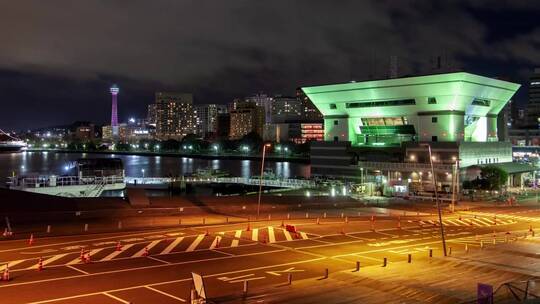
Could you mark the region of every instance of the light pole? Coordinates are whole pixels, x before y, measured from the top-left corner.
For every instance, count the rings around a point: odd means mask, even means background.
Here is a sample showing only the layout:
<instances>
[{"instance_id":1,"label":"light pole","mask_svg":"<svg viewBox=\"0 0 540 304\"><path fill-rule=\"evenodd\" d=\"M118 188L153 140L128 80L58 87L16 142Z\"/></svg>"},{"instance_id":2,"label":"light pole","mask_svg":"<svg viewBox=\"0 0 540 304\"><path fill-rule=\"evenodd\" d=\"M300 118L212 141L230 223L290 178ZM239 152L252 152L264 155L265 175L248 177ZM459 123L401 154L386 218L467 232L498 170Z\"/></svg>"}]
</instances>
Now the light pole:
<instances>
[{"instance_id":1,"label":"light pole","mask_svg":"<svg viewBox=\"0 0 540 304\"><path fill-rule=\"evenodd\" d=\"M440 227L441 237L442 239L443 251L445 258L447 255L446 244L445 240L444 229L442 219L442 215L438 196L437 187L436 177L435 175L433 161L432 153L430 144L425 144L428 148L432 177L432 181L434 186L434 190L437 209L438 211L438 215Z\"/></svg>"},{"instance_id":2,"label":"light pole","mask_svg":"<svg viewBox=\"0 0 540 304\"><path fill-rule=\"evenodd\" d=\"M264 164L265 158L266 148L272 146L269 144L264 144L263 147L262 158L260 175L259 186L258 200L257 207L257 219L259 219L260 211L260 207L262 191L262 187L264 168Z\"/></svg>"}]
</instances>

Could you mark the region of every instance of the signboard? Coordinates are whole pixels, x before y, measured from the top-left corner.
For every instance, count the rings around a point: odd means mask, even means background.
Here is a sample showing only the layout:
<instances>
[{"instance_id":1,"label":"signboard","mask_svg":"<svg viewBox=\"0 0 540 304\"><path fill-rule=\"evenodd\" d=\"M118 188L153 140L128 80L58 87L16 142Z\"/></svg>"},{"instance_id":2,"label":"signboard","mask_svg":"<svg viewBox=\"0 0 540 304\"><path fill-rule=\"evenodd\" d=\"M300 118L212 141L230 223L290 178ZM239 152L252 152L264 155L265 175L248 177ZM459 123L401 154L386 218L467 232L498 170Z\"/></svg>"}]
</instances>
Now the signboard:
<instances>
[{"instance_id":1,"label":"signboard","mask_svg":"<svg viewBox=\"0 0 540 304\"><path fill-rule=\"evenodd\" d=\"M195 273L192 272L192 277L195 290L198 296L203 299L207 299L206 296L203 278L202 275Z\"/></svg>"},{"instance_id":2,"label":"signboard","mask_svg":"<svg viewBox=\"0 0 540 304\"><path fill-rule=\"evenodd\" d=\"M478 283L477 288L477 303L480 304L493 304L493 286L488 284Z\"/></svg>"}]
</instances>

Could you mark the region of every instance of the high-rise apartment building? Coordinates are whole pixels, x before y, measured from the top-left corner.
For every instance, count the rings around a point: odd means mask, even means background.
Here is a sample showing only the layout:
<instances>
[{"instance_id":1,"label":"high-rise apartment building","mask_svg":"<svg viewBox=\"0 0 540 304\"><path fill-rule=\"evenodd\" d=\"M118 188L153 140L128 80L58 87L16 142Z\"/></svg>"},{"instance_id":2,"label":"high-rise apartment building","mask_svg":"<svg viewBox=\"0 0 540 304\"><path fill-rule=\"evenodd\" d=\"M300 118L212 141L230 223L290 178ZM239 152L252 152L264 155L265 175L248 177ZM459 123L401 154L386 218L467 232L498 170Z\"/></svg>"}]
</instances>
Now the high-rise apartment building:
<instances>
[{"instance_id":1,"label":"high-rise apartment building","mask_svg":"<svg viewBox=\"0 0 540 304\"><path fill-rule=\"evenodd\" d=\"M323 116L319 110L318 110L310 99L303 91L301 88L297 88L296 93L296 98L301 102L302 108L302 113L304 120L312 122L318 121L322 121L323 120Z\"/></svg>"},{"instance_id":2,"label":"high-rise apartment building","mask_svg":"<svg viewBox=\"0 0 540 304\"><path fill-rule=\"evenodd\" d=\"M157 116L156 109L156 103L154 103L148 105L147 119L147 123L152 126L155 127L156 125Z\"/></svg>"},{"instance_id":3,"label":"high-rise apartment building","mask_svg":"<svg viewBox=\"0 0 540 304\"><path fill-rule=\"evenodd\" d=\"M244 98L246 102L251 102L255 104L257 106L263 108L264 117L265 121L264 123L268 124L272 123L272 110L273 98L265 94L260 93L255 95Z\"/></svg>"},{"instance_id":4,"label":"high-rise apartment building","mask_svg":"<svg viewBox=\"0 0 540 304\"><path fill-rule=\"evenodd\" d=\"M218 115L223 113L227 113L227 108L225 105L211 104L205 104L196 106L197 126L197 131L196 133L204 137L210 136L216 134L217 128L218 119Z\"/></svg>"},{"instance_id":5,"label":"high-rise apartment building","mask_svg":"<svg viewBox=\"0 0 540 304\"><path fill-rule=\"evenodd\" d=\"M155 97L155 110L156 136L160 139L180 139L189 134L194 133L196 128L196 122L193 105L193 94L169 92L156 92Z\"/></svg>"},{"instance_id":6,"label":"high-rise apartment building","mask_svg":"<svg viewBox=\"0 0 540 304\"><path fill-rule=\"evenodd\" d=\"M304 118L303 113L303 107L301 101L295 97L277 96L273 98L272 109L272 123L282 123L290 121L299 121Z\"/></svg>"},{"instance_id":7,"label":"high-rise apartment building","mask_svg":"<svg viewBox=\"0 0 540 304\"><path fill-rule=\"evenodd\" d=\"M235 108L230 111L230 130L229 137L232 139L239 139L251 132L255 132L262 137L263 135L263 129L265 122L265 108L258 106L253 102L245 101L247 102L236 102Z\"/></svg>"},{"instance_id":8,"label":"high-rise apartment building","mask_svg":"<svg viewBox=\"0 0 540 304\"><path fill-rule=\"evenodd\" d=\"M111 122L113 137L117 137L119 134L118 127L118 123L117 102L117 96L119 92L119 89L117 85L113 85L110 89L110 92L112 96L111 117Z\"/></svg>"},{"instance_id":9,"label":"high-rise apartment building","mask_svg":"<svg viewBox=\"0 0 540 304\"><path fill-rule=\"evenodd\" d=\"M535 68L534 72L530 78L529 87L529 91L528 93L529 97L527 109L527 119L529 127L539 128L540 124L540 68Z\"/></svg>"}]
</instances>

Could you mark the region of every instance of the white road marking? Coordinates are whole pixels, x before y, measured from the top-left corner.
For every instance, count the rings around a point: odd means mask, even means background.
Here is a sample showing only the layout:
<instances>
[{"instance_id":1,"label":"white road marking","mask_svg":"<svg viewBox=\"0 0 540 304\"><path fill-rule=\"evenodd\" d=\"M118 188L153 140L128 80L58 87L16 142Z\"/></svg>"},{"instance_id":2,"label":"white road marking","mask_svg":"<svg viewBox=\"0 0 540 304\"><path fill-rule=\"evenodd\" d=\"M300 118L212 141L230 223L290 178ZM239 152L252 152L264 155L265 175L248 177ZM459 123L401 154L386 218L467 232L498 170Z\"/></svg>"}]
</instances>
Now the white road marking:
<instances>
[{"instance_id":1,"label":"white road marking","mask_svg":"<svg viewBox=\"0 0 540 304\"><path fill-rule=\"evenodd\" d=\"M84 274L87 275L91 273L82 270L70 265L67 265L67 267L74 270Z\"/></svg>"},{"instance_id":2,"label":"white road marking","mask_svg":"<svg viewBox=\"0 0 540 304\"><path fill-rule=\"evenodd\" d=\"M122 247L122 250L118 251L114 251L110 254L100 260L101 261L108 261L114 258L119 255L126 250L135 245L133 244L127 244Z\"/></svg>"},{"instance_id":3,"label":"white road marking","mask_svg":"<svg viewBox=\"0 0 540 304\"><path fill-rule=\"evenodd\" d=\"M221 240L221 236L216 236L209 248L211 250L216 248L219 241L220 242Z\"/></svg>"},{"instance_id":4,"label":"white road marking","mask_svg":"<svg viewBox=\"0 0 540 304\"><path fill-rule=\"evenodd\" d=\"M204 238L206 236L203 234L201 234L197 236L197 237L192 243L186 250L186 252L191 252L195 250L196 248Z\"/></svg>"},{"instance_id":5,"label":"white road marking","mask_svg":"<svg viewBox=\"0 0 540 304\"><path fill-rule=\"evenodd\" d=\"M266 271L266 273L276 276L281 276L282 273L289 273L298 272L302 272L305 270L301 269L295 269L295 267L292 267L282 270Z\"/></svg>"},{"instance_id":6,"label":"white road marking","mask_svg":"<svg viewBox=\"0 0 540 304\"><path fill-rule=\"evenodd\" d=\"M258 230L259 232L258 228L253 228L252 233L252 240L257 242L258 240Z\"/></svg>"},{"instance_id":7,"label":"white road marking","mask_svg":"<svg viewBox=\"0 0 540 304\"><path fill-rule=\"evenodd\" d=\"M118 297L113 295L106 292L103 292L102 294L111 298L125 304L130 304L130 302L122 299Z\"/></svg>"},{"instance_id":8,"label":"white road marking","mask_svg":"<svg viewBox=\"0 0 540 304\"><path fill-rule=\"evenodd\" d=\"M185 237L179 237L177 238L163 250L160 254L167 254L171 252L184 238Z\"/></svg>"},{"instance_id":9,"label":"white road marking","mask_svg":"<svg viewBox=\"0 0 540 304\"><path fill-rule=\"evenodd\" d=\"M235 235L234 237L237 238L233 240L231 244L231 247L237 247L239 244L239 240L237 240L241 237L242 231L243 230L236 230Z\"/></svg>"},{"instance_id":10,"label":"white road marking","mask_svg":"<svg viewBox=\"0 0 540 304\"><path fill-rule=\"evenodd\" d=\"M293 239L290 233L290 232L285 229L282 229L283 232L287 241L292 241Z\"/></svg>"},{"instance_id":11,"label":"white road marking","mask_svg":"<svg viewBox=\"0 0 540 304\"><path fill-rule=\"evenodd\" d=\"M269 243L275 243L276 241L275 237L274 228L272 226L268 226L268 231Z\"/></svg>"},{"instance_id":12,"label":"white road marking","mask_svg":"<svg viewBox=\"0 0 540 304\"><path fill-rule=\"evenodd\" d=\"M42 265L45 266L48 264L49 264L68 255L68 253L66 253L62 254L56 255L52 257L42 261ZM39 265L39 263L36 264L26 269L38 269Z\"/></svg>"},{"instance_id":13,"label":"white road marking","mask_svg":"<svg viewBox=\"0 0 540 304\"><path fill-rule=\"evenodd\" d=\"M168 293L162 291L152 287L148 286L143 286L146 288L153 291L166 296L171 298L182 302L186 302L186 300L179 297L177 297Z\"/></svg>"},{"instance_id":14,"label":"white road marking","mask_svg":"<svg viewBox=\"0 0 540 304\"><path fill-rule=\"evenodd\" d=\"M154 241L153 241L133 255L132 257L140 257L144 255L146 250L145 249L149 250L148 251L155 246L160 242L160 240L156 240Z\"/></svg>"},{"instance_id":15,"label":"white road marking","mask_svg":"<svg viewBox=\"0 0 540 304\"><path fill-rule=\"evenodd\" d=\"M303 240L304 238L304 240L307 239L308 239L308 237L306 233L304 232L300 232L300 234Z\"/></svg>"},{"instance_id":16,"label":"white road marking","mask_svg":"<svg viewBox=\"0 0 540 304\"><path fill-rule=\"evenodd\" d=\"M251 281L256 280L265 279L265 277L253 277L255 278L244 279L242 280L230 281L227 283L238 283L246 281Z\"/></svg>"},{"instance_id":17,"label":"white road marking","mask_svg":"<svg viewBox=\"0 0 540 304\"><path fill-rule=\"evenodd\" d=\"M223 277L219 277L216 279L227 282L233 280L237 280L246 278L254 276L255 274L251 273L253 274L249 274L235 277L230 278L225 276Z\"/></svg>"},{"instance_id":18,"label":"white road marking","mask_svg":"<svg viewBox=\"0 0 540 304\"><path fill-rule=\"evenodd\" d=\"M91 257L97 253L101 251L106 248L97 248L99 249L94 249L90 251L87 255ZM82 263L82 262L80 258L81 257L77 257L77 258L67 263L66 265L71 265L75 264Z\"/></svg>"},{"instance_id":19,"label":"white road marking","mask_svg":"<svg viewBox=\"0 0 540 304\"><path fill-rule=\"evenodd\" d=\"M13 260L15 261L10 261L2 264L1 266L0 264L0 271L6 270L5 269L7 264L10 268L25 261L27 260Z\"/></svg>"}]
</instances>

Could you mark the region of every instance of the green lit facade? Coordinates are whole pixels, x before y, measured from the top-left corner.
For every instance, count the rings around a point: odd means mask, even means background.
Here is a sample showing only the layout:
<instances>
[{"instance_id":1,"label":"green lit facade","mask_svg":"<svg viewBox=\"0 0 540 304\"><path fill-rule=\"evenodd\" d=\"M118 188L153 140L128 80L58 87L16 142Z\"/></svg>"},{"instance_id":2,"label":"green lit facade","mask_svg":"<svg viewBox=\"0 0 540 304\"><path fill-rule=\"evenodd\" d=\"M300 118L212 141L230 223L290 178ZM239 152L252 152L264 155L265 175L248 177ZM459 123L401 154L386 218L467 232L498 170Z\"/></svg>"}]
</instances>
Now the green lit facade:
<instances>
[{"instance_id":1,"label":"green lit facade","mask_svg":"<svg viewBox=\"0 0 540 304\"><path fill-rule=\"evenodd\" d=\"M399 145L403 142L413 141L430 142L490 142L497 141L497 116L521 85L513 83L463 72L422 76L307 87L302 88L324 117L325 141L349 141L354 146L386 146Z\"/></svg>"}]
</instances>

